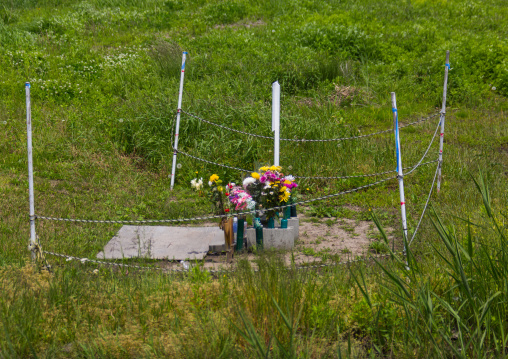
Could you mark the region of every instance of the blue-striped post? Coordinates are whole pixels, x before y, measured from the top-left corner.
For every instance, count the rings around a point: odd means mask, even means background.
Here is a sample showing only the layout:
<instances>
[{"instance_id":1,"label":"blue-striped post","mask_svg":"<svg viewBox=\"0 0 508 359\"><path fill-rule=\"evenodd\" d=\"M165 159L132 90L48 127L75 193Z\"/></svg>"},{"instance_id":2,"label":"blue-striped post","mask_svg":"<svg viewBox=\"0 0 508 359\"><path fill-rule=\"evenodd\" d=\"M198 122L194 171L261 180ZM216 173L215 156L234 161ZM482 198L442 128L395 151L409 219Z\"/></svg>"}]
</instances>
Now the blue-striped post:
<instances>
[{"instance_id":1,"label":"blue-striped post","mask_svg":"<svg viewBox=\"0 0 508 359\"><path fill-rule=\"evenodd\" d=\"M440 192L441 181L442 177L441 173L442 167L443 142L444 138L445 115L446 109L447 84L448 78L448 72L450 68L449 57L449 51L446 51L445 76L444 77L443 98L442 107L440 115L440 125L441 123L440 140L439 150L438 169L437 191Z\"/></svg>"},{"instance_id":2,"label":"blue-striped post","mask_svg":"<svg viewBox=\"0 0 508 359\"><path fill-rule=\"evenodd\" d=\"M400 141L399 134L398 115L396 101L396 97L395 92L391 92L391 96L392 108L394 123L394 129L396 150L397 166L397 176L399 184L400 201L402 222L403 232L405 239L407 239L407 225L406 212L405 201L404 188L402 167L401 154ZM404 254L407 255L406 240L404 240Z\"/></svg>"},{"instance_id":3,"label":"blue-striped post","mask_svg":"<svg viewBox=\"0 0 508 359\"><path fill-rule=\"evenodd\" d=\"M176 166L177 154L179 135L179 129L180 121L181 109L183 90L184 79L185 69L185 64L187 52L183 52L182 57L181 75L180 82L178 102L176 121L175 134L174 149L172 165L171 180L171 184L170 189L172 190L174 186Z\"/></svg>"}]
</instances>

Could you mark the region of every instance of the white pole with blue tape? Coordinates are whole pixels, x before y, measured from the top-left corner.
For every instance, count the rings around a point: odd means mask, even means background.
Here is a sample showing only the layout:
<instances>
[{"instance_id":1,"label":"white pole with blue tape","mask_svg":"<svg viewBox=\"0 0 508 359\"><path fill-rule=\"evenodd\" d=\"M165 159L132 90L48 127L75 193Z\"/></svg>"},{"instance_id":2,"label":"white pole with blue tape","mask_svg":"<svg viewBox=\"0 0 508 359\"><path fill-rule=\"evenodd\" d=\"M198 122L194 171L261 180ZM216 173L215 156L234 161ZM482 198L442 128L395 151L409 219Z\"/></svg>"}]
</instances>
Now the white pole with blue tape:
<instances>
[{"instance_id":1,"label":"white pole with blue tape","mask_svg":"<svg viewBox=\"0 0 508 359\"><path fill-rule=\"evenodd\" d=\"M173 189L175 180L176 162L177 158L177 154L179 135L179 127L180 123L181 109L183 90L184 79L185 69L185 64L187 52L183 52L182 57L182 61L181 74L179 92L177 111L176 121L175 134L174 149L172 165L171 179L171 183L170 188Z\"/></svg>"},{"instance_id":2,"label":"white pole with blue tape","mask_svg":"<svg viewBox=\"0 0 508 359\"><path fill-rule=\"evenodd\" d=\"M444 138L445 115L446 111L447 82L448 80L448 72L450 68L449 57L449 51L446 51L445 76L444 77L443 98L442 107L440 115L440 125L441 123L440 140L439 151L438 168L437 191L440 192L441 183L442 177L441 173L442 167L443 142Z\"/></svg>"},{"instance_id":3,"label":"white pole with blue tape","mask_svg":"<svg viewBox=\"0 0 508 359\"><path fill-rule=\"evenodd\" d=\"M274 166L279 166L280 154L280 86L277 80L272 85L272 132L274 132Z\"/></svg>"},{"instance_id":4,"label":"white pole with blue tape","mask_svg":"<svg viewBox=\"0 0 508 359\"><path fill-rule=\"evenodd\" d=\"M406 239L407 237L407 225L406 212L405 201L404 188L402 167L401 154L400 141L399 134L398 115L396 101L396 96L395 92L391 92L391 96L392 108L394 123L394 129L396 149L397 165L397 176L399 184L400 201L401 209L402 224L403 232ZM407 249L404 240L404 254L407 254Z\"/></svg>"},{"instance_id":5,"label":"white pole with blue tape","mask_svg":"<svg viewBox=\"0 0 508 359\"><path fill-rule=\"evenodd\" d=\"M29 211L30 233L30 239L29 248L32 252L32 260L35 260L35 245L37 242L35 224L34 196L33 162L32 132L31 104L30 91L30 84L28 81L25 85L26 93L26 112L27 134L28 169L29 195Z\"/></svg>"}]
</instances>

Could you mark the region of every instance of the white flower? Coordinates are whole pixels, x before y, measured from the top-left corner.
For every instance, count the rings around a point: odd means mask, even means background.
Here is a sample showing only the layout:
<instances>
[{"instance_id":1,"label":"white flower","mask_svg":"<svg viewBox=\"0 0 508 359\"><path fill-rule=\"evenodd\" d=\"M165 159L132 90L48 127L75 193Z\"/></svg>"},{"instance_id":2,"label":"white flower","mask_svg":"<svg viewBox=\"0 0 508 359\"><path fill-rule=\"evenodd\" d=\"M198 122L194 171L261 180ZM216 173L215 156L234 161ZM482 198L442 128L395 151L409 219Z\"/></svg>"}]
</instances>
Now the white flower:
<instances>
[{"instance_id":1,"label":"white flower","mask_svg":"<svg viewBox=\"0 0 508 359\"><path fill-rule=\"evenodd\" d=\"M177 167L179 170L182 166L179 162L176 167Z\"/></svg>"},{"instance_id":2,"label":"white flower","mask_svg":"<svg viewBox=\"0 0 508 359\"><path fill-rule=\"evenodd\" d=\"M497 88L493 86L492 89L492 91L495 91L496 89Z\"/></svg>"},{"instance_id":3,"label":"white flower","mask_svg":"<svg viewBox=\"0 0 508 359\"><path fill-rule=\"evenodd\" d=\"M294 176L290 175L286 176L285 175L284 180L294 181L295 180Z\"/></svg>"},{"instance_id":4,"label":"white flower","mask_svg":"<svg viewBox=\"0 0 508 359\"><path fill-rule=\"evenodd\" d=\"M196 179L197 178L193 179L190 181L191 187L196 189L197 184Z\"/></svg>"},{"instance_id":5,"label":"white flower","mask_svg":"<svg viewBox=\"0 0 508 359\"><path fill-rule=\"evenodd\" d=\"M256 182L256 181L257 180L252 177L248 177L244 179L243 183L243 187L246 188L247 188L247 186Z\"/></svg>"},{"instance_id":6,"label":"white flower","mask_svg":"<svg viewBox=\"0 0 508 359\"><path fill-rule=\"evenodd\" d=\"M212 186L214 184L210 181L208 182L209 186Z\"/></svg>"},{"instance_id":7,"label":"white flower","mask_svg":"<svg viewBox=\"0 0 508 359\"><path fill-rule=\"evenodd\" d=\"M264 189L270 189L271 187L270 182L267 182L265 185Z\"/></svg>"}]
</instances>

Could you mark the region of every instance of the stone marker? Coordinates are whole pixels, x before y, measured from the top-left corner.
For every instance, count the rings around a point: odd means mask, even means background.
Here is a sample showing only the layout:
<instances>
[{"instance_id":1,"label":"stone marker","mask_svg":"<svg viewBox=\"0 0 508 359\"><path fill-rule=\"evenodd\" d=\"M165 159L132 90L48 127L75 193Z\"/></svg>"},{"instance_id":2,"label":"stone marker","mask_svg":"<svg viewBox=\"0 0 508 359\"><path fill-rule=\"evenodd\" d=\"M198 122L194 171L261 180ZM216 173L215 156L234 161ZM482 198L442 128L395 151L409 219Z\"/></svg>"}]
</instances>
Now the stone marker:
<instances>
[{"instance_id":1,"label":"stone marker","mask_svg":"<svg viewBox=\"0 0 508 359\"><path fill-rule=\"evenodd\" d=\"M288 227L293 227L294 241L295 239L295 241L299 239L299 219L295 217L288 219Z\"/></svg>"},{"instance_id":2,"label":"stone marker","mask_svg":"<svg viewBox=\"0 0 508 359\"><path fill-rule=\"evenodd\" d=\"M294 247L294 227L289 227L284 229L280 228L276 228L272 229L263 228L263 248L266 249L272 248L279 249L290 249ZM249 248L256 246L256 240L255 229L251 227L246 229L246 242Z\"/></svg>"},{"instance_id":3,"label":"stone marker","mask_svg":"<svg viewBox=\"0 0 508 359\"><path fill-rule=\"evenodd\" d=\"M193 259L199 260L204 258L211 246L220 246L224 245L224 234L222 230L217 227L193 227L149 226L142 226L124 225L104 248L104 251L97 254L97 258L104 259L115 259L141 257L145 258L158 259L180 260Z\"/></svg>"}]
</instances>

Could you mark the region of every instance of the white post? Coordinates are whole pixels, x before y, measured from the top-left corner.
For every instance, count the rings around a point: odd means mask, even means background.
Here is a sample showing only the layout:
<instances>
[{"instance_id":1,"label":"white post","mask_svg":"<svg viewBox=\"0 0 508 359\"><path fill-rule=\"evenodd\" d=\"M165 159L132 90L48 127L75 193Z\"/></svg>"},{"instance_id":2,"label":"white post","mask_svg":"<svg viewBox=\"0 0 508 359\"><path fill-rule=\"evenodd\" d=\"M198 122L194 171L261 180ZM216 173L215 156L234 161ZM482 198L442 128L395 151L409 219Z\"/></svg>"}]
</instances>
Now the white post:
<instances>
[{"instance_id":1,"label":"white post","mask_svg":"<svg viewBox=\"0 0 508 359\"><path fill-rule=\"evenodd\" d=\"M272 85L272 132L274 132L274 166L279 166L280 152L280 86L277 80Z\"/></svg>"},{"instance_id":2,"label":"white post","mask_svg":"<svg viewBox=\"0 0 508 359\"><path fill-rule=\"evenodd\" d=\"M447 88L448 72L450 68L449 57L449 51L446 51L445 76L444 74L443 100L440 118L441 129L440 134L439 156L438 163L438 174L437 187L437 191L440 192L441 181L442 159L443 148L444 132L445 120L446 104Z\"/></svg>"},{"instance_id":3,"label":"white post","mask_svg":"<svg viewBox=\"0 0 508 359\"><path fill-rule=\"evenodd\" d=\"M27 141L28 163L28 171L29 193L29 210L30 232L30 248L32 248L32 260L35 260L35 253L33 249L37 241L36 237L35 222L34 197L33 165L32 144L32 126L31 111L30 88L30 84L28 81L25 85L26 93L26 111L27 133Z\"/></svg>"},{"instance_id":4,"label":"white post","mask_svg":"<svg viewBox=\"0 0 508 359\"><path fill-rule=\"evenodd\" d=\"M173 159L172 164L171 181L170 189L173 190L175 179L176 163L177 157L177 153L176 149L178 149L179 129L181 110L182 99L183 91L184 78L185 68L185 64L187 52L183 52L182 57L182 61L181 74L179 92L177 112L176 121L175 135L174 148Z\"/></svg>"},{"instance_id":5,"label":"white post","mask_svg":"<svg viewBox=\"0 0 508 359\"><path fill-rule=\"evenodd\" d=\"M405 203L404 188L402 167L401 154L399 132L398 117L395 92L391 92L392 109L394 121L394 130L396 147L397 167L399 187L400 198L401 212L403 230L405 238L407 239L407 227L406 212ZM407 254L407 249L404 241L404 254Z\"/></svg>"}]
</instances>

